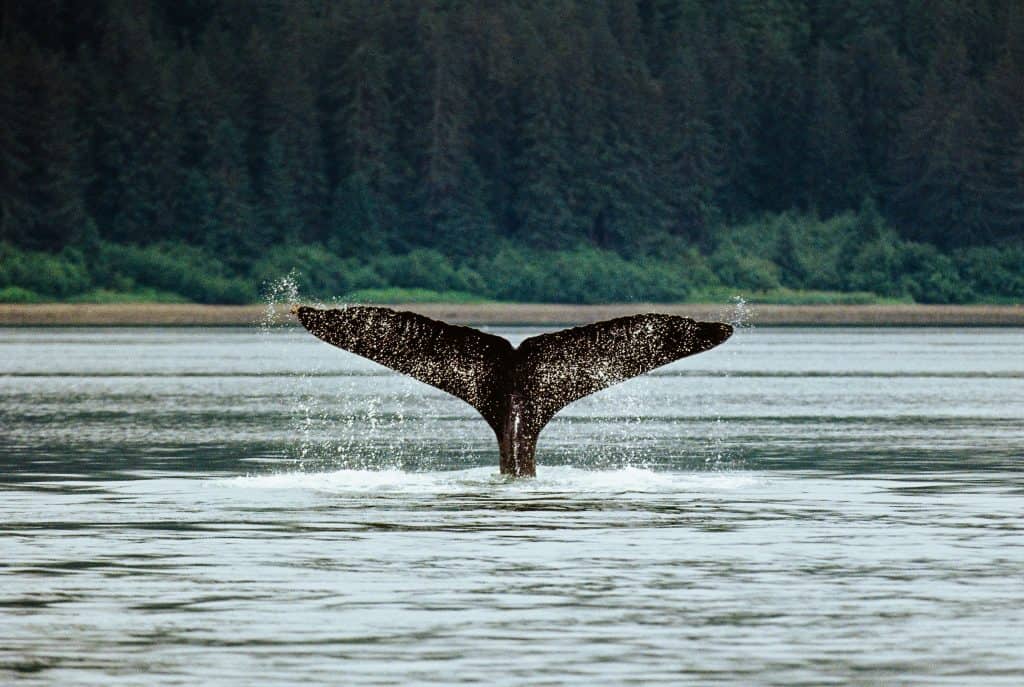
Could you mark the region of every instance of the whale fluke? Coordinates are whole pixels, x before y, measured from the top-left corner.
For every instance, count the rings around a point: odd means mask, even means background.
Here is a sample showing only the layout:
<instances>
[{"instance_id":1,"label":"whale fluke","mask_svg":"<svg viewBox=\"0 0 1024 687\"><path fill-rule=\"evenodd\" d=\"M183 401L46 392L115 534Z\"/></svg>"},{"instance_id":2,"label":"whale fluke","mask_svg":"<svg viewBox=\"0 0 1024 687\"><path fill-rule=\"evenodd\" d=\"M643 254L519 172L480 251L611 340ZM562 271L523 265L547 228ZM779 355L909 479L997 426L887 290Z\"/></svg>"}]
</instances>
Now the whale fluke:
<instances>
[{"instance_id":1,"label":"whale fluke","mask_svg":"<svg viewBox=\"0 0 1024 687\"><path fill-rule=\"evenodd\" d=\"M539 432L561 408L578 399L681 358L713 348L732 336L731 325L656 313L623 317L528 338L516 349L503 338L467 327L452 325L414 313L369 306L356 306L327 310L303 306L293 310L305 328L320 339L448 392L473 406L491 426L500 444L501 473L527 477L535 474L534 450Z\"/></svg>"}]
</instances>

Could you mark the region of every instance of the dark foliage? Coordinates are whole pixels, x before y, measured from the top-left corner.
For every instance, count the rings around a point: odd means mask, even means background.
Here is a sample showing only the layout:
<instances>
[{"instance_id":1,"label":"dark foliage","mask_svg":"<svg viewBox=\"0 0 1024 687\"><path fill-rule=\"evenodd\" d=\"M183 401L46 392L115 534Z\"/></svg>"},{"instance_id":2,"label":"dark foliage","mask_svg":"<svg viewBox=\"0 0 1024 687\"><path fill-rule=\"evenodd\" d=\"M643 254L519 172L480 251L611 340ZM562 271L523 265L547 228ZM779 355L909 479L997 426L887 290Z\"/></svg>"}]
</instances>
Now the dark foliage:
<instances>
[{"instance_id":1,"label":"dark foliage","mask_svg":"<svg viewBox=\"0 0 1024 687\"><path fill-rule=\"evenodd\" d=\"M60 298L83 288L149 287L204 301L254 298L259 280L298 266L318 293L391 286L465 291L498 298L577 301L684 298L698 288L858 290L942 302L1019 293L1019 244L1024 235L1024 14L1016 0L905 2L848 1L572 0L489 3L388 0L142 1L10 0L0 3L0 236L7 259L41 260L12 282L13 263L1 269L11 286ZM847 227L849 235L823 235L807 227Z\"/></svg>"}]
</instances>

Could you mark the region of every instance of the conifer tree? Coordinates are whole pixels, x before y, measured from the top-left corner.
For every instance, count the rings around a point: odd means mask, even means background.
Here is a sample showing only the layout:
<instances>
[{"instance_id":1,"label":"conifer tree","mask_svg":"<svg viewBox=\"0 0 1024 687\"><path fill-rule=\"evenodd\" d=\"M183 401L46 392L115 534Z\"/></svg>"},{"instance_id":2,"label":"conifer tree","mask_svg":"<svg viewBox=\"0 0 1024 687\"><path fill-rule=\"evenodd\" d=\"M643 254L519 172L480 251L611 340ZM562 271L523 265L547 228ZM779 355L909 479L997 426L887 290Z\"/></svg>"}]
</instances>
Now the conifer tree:
<instances>
[{"instance_id":1,"label":"conifer tree","mask_svg":"<svg viewBox=\"0 0 1024 687\"><path fill-rule=\"evenodd\" d=\"M1024 110L1024 7L1011 14L1006 27L1006 40L1003 51L987 81L981 99L980 115L983 141L981 150L985 157L985 171L980 182L985 204L986 215L996 237L1004 237L1024 234L1024 119L1021 115Z\"/></svg>"},{"instance_id":2,"label":"conifer tree","mask_svg":"<svg viewBox=\"0 0 1024 687\"><path fill-rule=\"evenodd\" d=\"M183 182L178 189L178 193L174 204L174 216L177 229L176 236L192 245L206 245L218 230L217 209L206 174L198 169L192 169L187 173Z\"/></svg>"},{"instance_id":3,"label":"conifer tree","mask_svg":"<svg viewBox=\"0 0 1024 687\"><path fill-rule=\"evenodd\" d=\"M422 26L429 67L430 111L426 122L427 146L422 189L426 219L433 228L433 234L426 242L436 241L456 253L472 251L475 242L493 237L494 227L488 208L487 189L473 156L470 126L474 113L469 81L469 57L462 39L460 7L424 12Z\"/></svg>"},{"instance_id":4,"label":"conifer tree","mask_svg":"<svg viewBox=\"0 0 1024 687\"><path fill-rule=\"evenodd\" d=\"M677 49L674 60L664 73L661 82L667 116L665 126L667 136L664 145L657 148L666 156L665 179L672 185L668 190L674 213L672 233L696 240L702 239L709 224L715 219L714 198L720 182L721 148L713 127L708 102L708 91L703 72L694 55L687 49Z\"/></svg>"},{"instance_id":5,"label":"conifer tree","mask_svg":"<svg viewBox=\"0 0 1024 687\"><path fill-rule=\"evenodd\" d=\"M405 162L398 152L397 114L392 91L393 59L381 39L396 22L389 3L383 3L378 7L363 12L339 13L330 25L331 30L322 91L321 105L326 123L325 131L327 183L332 187L328 225L325 234L336 245L378 245L375 241L389 236L400 222L399 211L394 199L399 196L405 177L410 176Z\"/></svg>"},{"instance_id":6,"label":"conifer tree","mask_svg":"<svg viewBox=\"0 0 1024 687\"><path fill-rule=\"evenodd\" d=\"M533 245L554 247L570 245L579 232L568 192L573 178L573 168L570 162L573 154L568 141L568 122L553 58L543 56L541 48L529 43L534 61L531 66L534 76L523 92L521 128L517 135L521 143L521 151L515 160L516 188L515 202L517 233Z\"/></svg>"},{"instance_id":7,"label":"conifer tree","mask_svg":"<svg viewBox=\"0 0 1024 687\"><path fill-rule=\"evenodd\" d=\"M73 88L67 76L66 66L59 57L27 45L16 60L15 84L18 102L13 107L14 125L22 125L8 135L16 138L7 147L12 160L13 185L7 205L10 233L25 247L55 251L77 241L87 218L83 207L80 182L82 145L74 117L75 107Z\"/></svg>"},{"instance_id":8,"label":"conifer tree","mask_svg":"<svg viewBox=\"0 0 1024 687\"><path fill-rule=\"evenodd\" d=\"M288 20L273 53L278 56L268 74L261 115L263 159L260 164L264 211L273 214L276 231L271 234L272 240L297 242L310 240L322 235L321 227L326 220L327 192L325 173L326 168L316 106L316 99L309 71L299 60L300 50L310 40L299 20L302 16L292 14Z\"/></svg>"},{"instance_id":9,"label":"conifer tree","mask_svg":"<svg viewBox=\"0 0 1024 687\"><path fill-rule=\"evenodd\" d=\"M22 185L27 168L26 149L22 137L27 125L25 118L28 113L24 109L19 84L20 60L9 39L0 39L0 241L23 242L26 220L25 190ZM5 25L9 29L9 19L5 19Z\"/></svg>"},{"instance_id":10,"label":"conifer tree","mask_svg":"<svg viewBox=\"0 0 1024 687\"><path fill-rule=\"evenodd\" d=\"M991 237L982 202L981 178L984 172L977 88L969 79L966 51L962 44L954 42L936 53L917 101L904 117L902 143L894 172L899 185L895 198L908 222L913 225L916 237L945 245L952 245L958 241L973 242Z\"/></svg>"},{"instance_id":11,"label":"conifer tree","mask_svg":"<svg viewBox=\"0 0 1024 687\"><path fill-rule=\"evenodd\" d=\"M835 57L825 46L819 46L813 79L810 83L809 102L809 115L807 127L807 156L804 176L805 204L815 206L827 215L849 207L858 191L856 153L852 145L853 133L847 112L832 76L835 71Z\"/></svg>"},{"instance_id":12,"label":"conifer tree","mask_svg":"<svg viewBox=\"0 0 1024 687\"><path fill-rule=\"evenodd\" d=\"M213 208L213 220L209 226L209 233L203 237L204 245L231 265L238 267L246 265L259 254L261 246L266 245L266 237L262 227L257 223L252 201L252 190L244 150L242 133L228 120L224 120L217 124L209 157L210 191Z\"/></svg>"}]
</instances>

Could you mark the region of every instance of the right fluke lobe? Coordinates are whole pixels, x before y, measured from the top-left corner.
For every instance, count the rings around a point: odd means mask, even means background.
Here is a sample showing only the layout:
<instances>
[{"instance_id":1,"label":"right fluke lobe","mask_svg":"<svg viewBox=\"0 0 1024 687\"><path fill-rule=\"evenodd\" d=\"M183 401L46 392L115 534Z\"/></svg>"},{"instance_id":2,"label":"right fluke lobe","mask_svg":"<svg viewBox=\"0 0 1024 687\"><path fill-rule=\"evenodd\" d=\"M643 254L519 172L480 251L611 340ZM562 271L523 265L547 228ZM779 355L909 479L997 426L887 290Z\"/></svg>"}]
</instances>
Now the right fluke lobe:
<instances>
[{"instance_id":1,"label":"right fluke lobe","mask_svg":"<svg viewBox=\"0 0 1024 687\"><path fill-rule=\"evenodd\" d=\"M523 341L518 350L523 359L524 369L523 380L538 410L540 420L545 423L561 408L576 400L674 361L712 348L732 336L732 326L723 323L700 322L680 316L652 313L619 318L533 337Z\"/></svg>"}]
</instances>

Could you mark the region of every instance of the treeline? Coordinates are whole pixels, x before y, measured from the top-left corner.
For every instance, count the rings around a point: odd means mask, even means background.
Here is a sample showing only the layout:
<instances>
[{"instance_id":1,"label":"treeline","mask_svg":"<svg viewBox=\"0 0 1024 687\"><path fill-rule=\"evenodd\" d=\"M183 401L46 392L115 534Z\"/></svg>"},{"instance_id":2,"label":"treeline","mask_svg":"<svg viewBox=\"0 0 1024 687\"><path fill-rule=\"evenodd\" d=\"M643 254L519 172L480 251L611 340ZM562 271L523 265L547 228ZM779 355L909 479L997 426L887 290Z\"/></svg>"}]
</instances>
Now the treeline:
<instances>
[{"instance_id":1,"label":"treeline","mask_svg":"<svg viewBox=\"0 0 1024 687\"><path fill-rule=\"evenodd\" d=\"M429 268L420 284L407 284L409 271L387 266L438 259L455 274L443 287L496 298L566 300L681 297L712 286L852 290L934 301L1012 295L1016 287L986 284L973 265L1013 263L1024 233L1024 8L1017 0L846 0L579 0L484 2L401 0L3 0L0 4L0 235L8 284L45 296L69 290L9 276L36 259L69 266L85 260L77 293L135 285L198 300L253 298L266 265L314 273L322 262L340 271L317 287L336 292L390 286L433 288ZM867 212L888 230L847 241L838 233L811 251L799 231L777 234L780 223L834 228ZM173 263L219 285L166 284ZM848 251L878 242L887 267ZM846 251L826 274L822 252ZM604 278L571 277L569 270L591 270ZM922 264L945 276L927 281ZM736 248L739 235L757 246Z\"/></svg>"},{"instance_id":2,"label":"treeline","mask_svg":"<svg viewBox=\"0 0 1024 687\"><path fill-rule=\"evenodd\" d=\"M197 247L163 242L142 246L99 242L85 248L69 247L56 254L18 249L0 242L0 301L74 300L96 302L123 300L248 303L282 290L281 279L287 277L305 298L370 302L505 300L570 303L723 301L739 293L754 301L793 303L870 303L891 301L936 303L985 302L1019 302L1024 299L1024 244L959 248L946 255L931 245L901 240L870 204L857 213L844 213L826 221L790 214L765 217L756 222L719 231L718 247L706 256L678 239L667 238L658 252L628 260L615 252L586 246L546 251L504 240L493 253L454 259L433 249L419 248L400 255L343 258L319 245L272 246L242 272Z\"/></svg>"}]
</instances>

